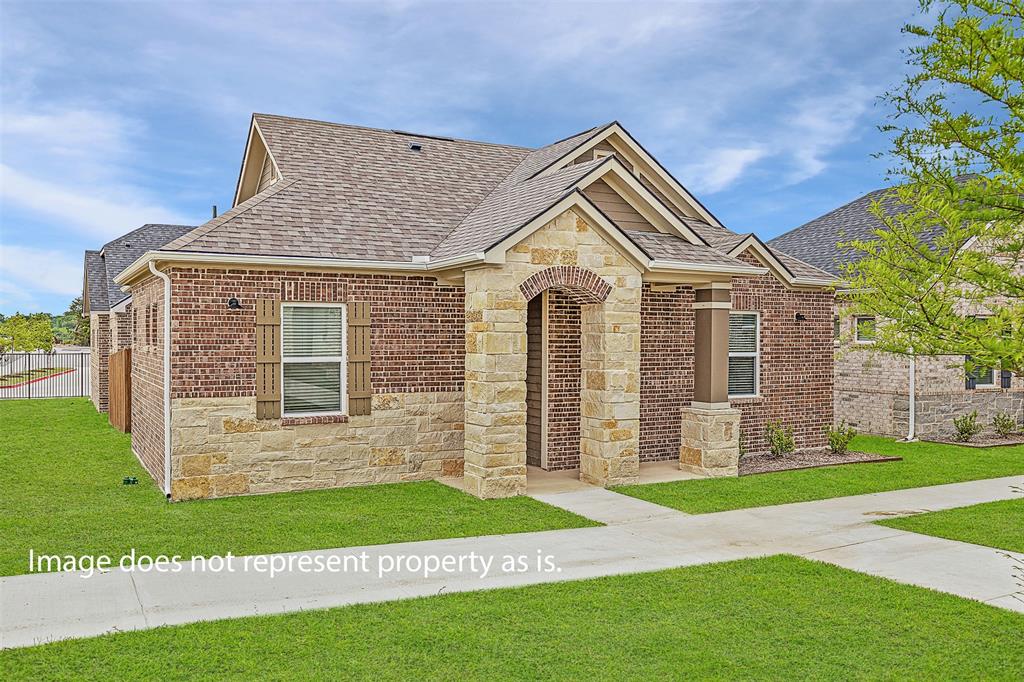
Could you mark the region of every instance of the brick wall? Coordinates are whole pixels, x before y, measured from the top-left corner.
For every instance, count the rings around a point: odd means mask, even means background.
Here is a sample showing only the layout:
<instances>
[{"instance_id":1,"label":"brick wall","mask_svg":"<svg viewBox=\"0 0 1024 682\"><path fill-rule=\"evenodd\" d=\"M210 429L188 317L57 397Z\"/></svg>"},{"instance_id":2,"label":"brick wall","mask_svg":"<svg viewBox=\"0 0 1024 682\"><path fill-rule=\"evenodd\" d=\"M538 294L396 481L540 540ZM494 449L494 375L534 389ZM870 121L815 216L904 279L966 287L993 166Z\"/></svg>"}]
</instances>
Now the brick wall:
<instances>
[{"instance_id":1,"label":"brick wall","mask_svg":"<svg viewBox=\"0 0 1024 682\"><path fill-rule=\"evenodd\" d=\"M109 313L90 313L90 398L97 410L105 413L108 409L108 361L111 344L111 326Z\"/></svg>"},{"instance_id":2,"label":"brick wall","mask_svg":"<svg viewBox=\"0 0 1024 682\"><path fill-rule=\"evenodd\" d=\"M440 286L433 278L413 276L363 275L276 270L239 270L177 268L171 269L173 330L172 398L235 397L255 395L255 298L333 302L366 301L371 303L371 382L374 393L461 391L464 379L464 295L462 287ZM226 301L235 296L244 307L240 310L229 310Z\"/></svg>"},{"instance_id":3,"label":"brick wall","mask_svg":"<svg viewBox=\"0 0 1024 682\"><path fill-rule=\"evenodd\" d=\"M133 301L131 311L126 315L128 327L131 333L132 359L131 375L132 383L132 448L139 460L159 485L163 486L164 468L163 349L163 282L154 276L132 287Z\"/></svg>"},{"instance_id":4,"label":"brick wall","mask_svg":"<svg viewBox=\"0 0 1024 682\"><path fill-rule=\"evenodd\" d=\"M111 313L111 353L132 347L131 304L129 303L123 312Z\"/></svg>"},{"instance_id":5,"label":"brick wall","mask_svg":"<svg viewBox=\"0 0 1024 682\"><path fill-rule=\"evenodd\" d=\"M800 291L789 289L771 274L758 277L734 279L732 301L733 310L755 310L760 312L760 389L758 398L731 400L732 405L741 410L741 436L745 451L751 453L766 451L765 428L768 421L778 421L792 428L797 448L821 447L827 445L826 429L833 423L833 317L834 293L829 291ZM740 258L756 264L753 257L745 253ZM807 319L796 321L798 312Z\"/></svg>"},{"instance_id":6,"label":"brick wall","mask_svg":"<svg viewBox=\"0 0 1024 682\"><path fill-rule=\"evenodd\" d=\"M840 318L842 342L835 347L835 421L843 420L861 432L900 437L907 435L909 424L909 362L907 357L874 351L870 345L858 344L853 341L854 319L841 304L835 312ZM998 411L1013 414L1024 421L1024 378L1014 377L1009 391L1001 389L998 384L969 390L965 386L962 358L954 356L917 357L915 376L916 387L915 434L921 438L948 437L953 431L952 418L977 410L979 414L979 421L987 426Z\"/></svg>"},{"instance_id":7,"label":"brick wall","mask_svg":"<svg viewBox=\"0 0 1024 682\"><path fill-rule=\"evenodd\" d=\"M581 372L580 355L581 349L580 306L568 293L557 288L551 288L547 290L548 299L547 416L547 469L552 470L571 469L580 466L580 390Z\"/></svg>"},{"instance_id":8,"label":"brick wall","mask_svg":"<svg viewBox=\"0 0 1024 682\"><path fill-rule=\"evenodd\" d=\"M693 390L694 338L693 291L689 286L666 292L653 291L650 285L645 285L642 298L641 349L640 462L678 459L680 446L681 408L691 402Z\"/></svg>"}]
</instances>

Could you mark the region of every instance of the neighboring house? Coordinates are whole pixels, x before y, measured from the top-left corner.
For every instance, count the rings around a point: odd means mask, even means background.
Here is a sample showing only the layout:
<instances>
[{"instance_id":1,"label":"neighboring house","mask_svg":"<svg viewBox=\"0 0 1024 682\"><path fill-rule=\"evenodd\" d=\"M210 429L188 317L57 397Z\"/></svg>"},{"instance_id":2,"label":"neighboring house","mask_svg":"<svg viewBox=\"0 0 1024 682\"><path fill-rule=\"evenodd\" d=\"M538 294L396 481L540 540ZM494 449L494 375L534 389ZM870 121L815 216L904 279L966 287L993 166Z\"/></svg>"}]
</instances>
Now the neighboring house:
<instances>
[{"instance_id":1,"label":"neighboring house","mask_svg":"<svg viewBox=\"0 0 1024 682\"><path fill-rule=\"evenodd\" d=\"M114 278L132 291L132 444L140 460L173 500L461 476L467 491L484 498L524 494L529 464L548 469L580 469L580 479L601 485L635 482L642 463L676 459L681 467L714 475L736 475L741 437L748 452L765 450L764 425L774 419L793 427L798 447L821 447L832 418L832 276L791 257L774 252L754 236L731 233L616 122L534 149L256 114L252 119L232 209L137 260Z\"/></svg>"},{"instance_id":2,"label":"neighboring house","mask_svg":"<svg viewBox=\"0 0 1024 682\"><path fill-rule=\"evenodd\" d=\"M83 293L83 316L88 316L90 323L90 398L100 412L106 412L108 407L108 359L110 354L132 346L131 330L129 326L132 297L113 281L114 276L137 259L148 250L158 248L192 230L194 226L146 224L106 244L98 251L85 250Z\"/></svg>"},{"instance_id":3,"label":"neighboring house","mask_svg":"<svg viewBox=\"0 0 1024 682\"><path fill-rule=\"evenodd\" d=\"M980 421L988 424L996 413L1005 412L1020 417L1024 408L1024 379L996 370L979 370L968 375L965 371L965 358L958 356L931 356L914 358L872 351L871 346L875 320L868 316L852 316L845 308L840 297L836 308L834 334L836 341L835 384L835 417L865 432L902 437L911 435L911 409L914 417L913 435L923 437L949 436L953 430L952 419L977 409ZM844 274L843 268L859 259L861 252L839 245L854 240L869 240L884 225L870 210L877 200L891 216L901 210L888 189L874 191L770 241L769 245L841 278ZM911 367L914 375L914 390L911 396ZM924 235L927 243L935 238L936 234Z\"/></svg>"}]
</instances>

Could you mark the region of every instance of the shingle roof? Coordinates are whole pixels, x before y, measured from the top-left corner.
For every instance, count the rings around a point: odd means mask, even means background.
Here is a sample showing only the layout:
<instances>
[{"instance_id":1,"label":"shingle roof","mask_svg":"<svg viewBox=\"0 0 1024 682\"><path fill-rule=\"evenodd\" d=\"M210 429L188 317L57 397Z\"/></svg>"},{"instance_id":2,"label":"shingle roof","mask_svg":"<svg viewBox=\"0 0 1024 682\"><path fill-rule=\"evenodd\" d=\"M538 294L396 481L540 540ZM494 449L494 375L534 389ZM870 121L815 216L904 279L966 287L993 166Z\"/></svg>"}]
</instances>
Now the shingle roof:
<instances>
[{"instance_id":1,"label":"shingle roof","mask_svg":"<svg viewBox=\"0 0 1024 682\"><path fill-rule=\"evenodd\" d=\"M113 280L115 276L134 262L147 251L161 248L169 242L194 229L194 226L158 224L146 224L104 245L100 251L85 251L85 269L90 311L103 312L115 306L128 297Z\"/></svg>"},{"instance_id":2,"label":"shingle roof","mask_svg":"<svg viewBox=\"0 0 1024 682\"><path fill-rule=\"evenodd\" d=\"M625 234L646 253L654 259L701 265L715 265L739 267L750 267L747 263L727 255L709 246L692 244L686 240L671 234L630 230L624 230Z\"/></svg>"},{"instance_id":3,"label":"shingle roof","mask_svg":"<svg viewBox=\"0 0 1024 682\"><path fill-rule=\"evenodd\" d=\"M280 172L281 180L225 213L167 244L162 250L403 262L428 255L432 260L479 252L492 246L562 199L582 177L608 159L583 162L541 175L557 161L593 139L612 124L592 128L539 149L416 135L408 133L260 114L253 117ZM673 206L677 214L713 248L687 251L687 255L733 265L738 262L722 253L746 237L687 216ZM683 249L665 239L640 237L656 248ZM410 149L410 142L420 143L420 152Z\"/></svg>"},{"instance_id":4,"label":"shingle roof","mask_svg":"<svg viewBox=\"0 0 1024 682\"><path fill-rule=\"evenodd\" d=\"M870 210L874 202L880 201L883 209L888 215L894 215L903 210L902 205L890 194L891 190L887 188L873 191L853 201L769 241L770 246L837 276L842 276L844 265L860 260L863 254L849 248L841 248L839 244L854 240L866 240L874 238L874 230L884 229L884 225ZM925 240L930 241L937 236L937 232L925 236Z\"/></svg>"}]
</instances>

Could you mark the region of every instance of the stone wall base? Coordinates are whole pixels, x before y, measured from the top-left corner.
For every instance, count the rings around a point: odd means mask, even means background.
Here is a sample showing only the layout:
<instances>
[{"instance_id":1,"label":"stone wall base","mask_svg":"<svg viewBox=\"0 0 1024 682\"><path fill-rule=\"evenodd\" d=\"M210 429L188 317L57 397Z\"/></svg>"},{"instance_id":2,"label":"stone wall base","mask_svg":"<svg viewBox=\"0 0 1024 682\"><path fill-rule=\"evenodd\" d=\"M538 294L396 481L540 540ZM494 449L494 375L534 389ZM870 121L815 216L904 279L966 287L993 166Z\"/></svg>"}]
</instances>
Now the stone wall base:
<instances>
[{"instance_id":1,"label":"stone wall base","mask_svg":"<svg viewBox=\"0 0 1024 682\"><path fill-rule=\"evenodd\" d=\"M681 445L680 450L680 469L713 477L738 476L739 448L739 428L741 411L733 408L709 409L686 407L682 409Z\"/></svg>"},{"instance_id":2,"label":"stone wall base","mask_svg":"<svg viewBox=\"0 0 1024 682\"><path fill-rule=\"evenodd\" d=\"M373 396L371 415L350 417L346 423L282 425L282 420L260 420L255 418L255 398L184 398L172 400L172 455L171 496L175 500L319 489L392 482L426 480L463 474L463 392L380 394Z\"/></svg>"}]
</instances>

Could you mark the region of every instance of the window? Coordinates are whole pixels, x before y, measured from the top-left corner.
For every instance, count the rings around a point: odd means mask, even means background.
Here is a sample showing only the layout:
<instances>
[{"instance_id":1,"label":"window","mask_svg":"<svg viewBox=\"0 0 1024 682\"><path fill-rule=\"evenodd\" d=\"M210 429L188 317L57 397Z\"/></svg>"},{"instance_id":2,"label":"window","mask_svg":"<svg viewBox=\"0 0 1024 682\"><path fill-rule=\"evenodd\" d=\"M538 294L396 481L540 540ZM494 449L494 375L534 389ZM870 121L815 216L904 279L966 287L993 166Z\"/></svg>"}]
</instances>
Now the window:
<instances>
[{"instance_id":1,"label":"window","mask_svg":"<svg viewBox=\"0 0 1024 682\"><path fill-rule=\"evenodd\" d=\"M345 411L345 305L311 304L282 304L282 365L283 411L284 415L339 414Z\"/></svg>"},{"instance_id":2,"label":"window","mask_svg":"<svg viewBox=\"0 0 1024 682\"><path fill-rule=\"evenodd\" d=\"M993 368L985 368L975 367L968 375L974 386L995 386L995 374Z\"/></svg>"},{"instance_id":3,"label":"window","mask_svg":"<svg viewBox=\"0 0 1024 682\"><path fill-rule=\"evenodd\" d=\"M868 316L855 317L855 340L859 343L870 343L874 341L876 329L876 321L874 317Z\"/></svg>"},{"instance_id":4,"label":"window","mask_svg":"<svg viewBox=\"0 0 1024 682\"><path fill-rule=\"evenodd\" d=\"M839 343L841 335L841 321L839 316L834 316L833 321L833 339L835 343Z\"/></svg>"},{"instance_id":5,"label":"window","mask_svg":"<svg viewBox=\"0 0 1024 682\"><path fill-rule=\"evenodd\" d=\"M759 321L757 312L731 312L729 319L729 351L728 374L728 393L730 397L752 397L758 394L759 349Z\"/></svg>"}]
</instances>

